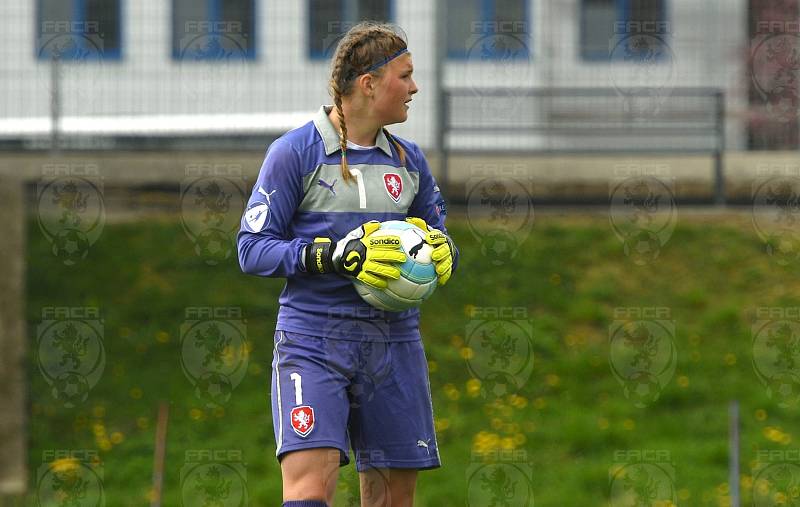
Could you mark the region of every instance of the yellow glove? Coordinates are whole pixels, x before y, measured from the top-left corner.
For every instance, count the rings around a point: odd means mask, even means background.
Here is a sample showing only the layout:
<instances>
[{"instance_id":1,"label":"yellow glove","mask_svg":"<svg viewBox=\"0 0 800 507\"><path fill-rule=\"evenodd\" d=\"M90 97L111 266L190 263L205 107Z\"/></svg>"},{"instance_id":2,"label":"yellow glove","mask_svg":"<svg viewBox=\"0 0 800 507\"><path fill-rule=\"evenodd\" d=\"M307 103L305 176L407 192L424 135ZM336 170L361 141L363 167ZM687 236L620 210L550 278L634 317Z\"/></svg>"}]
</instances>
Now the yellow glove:
<instances>
[{"instance_id":1,"label":"yellow glove","mask_svg":"<svg viewBox=\"0 0 800 507\"><path fill-rule=\"evenodd\" d=\"M438 278L438 285L445 285L451 276L452 272L454 257L454 246L452 240L445 234L437 229L430 228L423 219L414 217L407 217L405 220L426 232L425 241L434 248L431 257L434 263Z\"/></svg>"},{"instance_id":2,"label":"yellow glove","mask_svg":"<svg viewBox=\"0 0 800 507\"><path fill-rule=\"evenodd\" d=\"M370 236L381 227L378 221L369 221L355 229L334 245L329 238L315 238L314 243L306 248L305 259L306 270L311 273L322 274L336 272L354 277L364 283L376 288L387 288L389 279L399 279L400 270L392 263L402 263L407 259L401 248L400 238L395 235L372 237Z\"/></svg>"}]
</instances>

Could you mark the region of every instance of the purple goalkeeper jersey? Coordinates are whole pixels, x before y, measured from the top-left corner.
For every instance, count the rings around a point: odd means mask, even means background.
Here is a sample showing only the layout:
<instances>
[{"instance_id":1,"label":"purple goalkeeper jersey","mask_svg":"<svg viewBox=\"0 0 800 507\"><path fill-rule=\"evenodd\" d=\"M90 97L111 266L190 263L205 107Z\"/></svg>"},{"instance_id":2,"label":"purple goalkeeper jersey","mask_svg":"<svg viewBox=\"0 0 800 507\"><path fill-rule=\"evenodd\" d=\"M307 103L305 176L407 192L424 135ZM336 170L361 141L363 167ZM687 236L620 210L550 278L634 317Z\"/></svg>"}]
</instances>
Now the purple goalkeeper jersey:
<instances>
[{"instance_id":1,"label":"purple goalkeeper jersey","mask_svg":"<svg viewBox=\"0 0 800 507\"><path fill-rule=\"evenodd\" d=\"M302 251L316 237L326 237L335 242L366 221L402 220L408 216L423 218L430 226L445 232L446 205L421 151L415 143L393 136L405 151L405 163L401 164L396 148L381 130L377 137L376 147L366 150L347 149L348 166L354 177L347 183L342 178L339 136L327 116L331 106L323 106L312 121L283 135L269 146L243 216L237 240L240 265L245 273L262 276L287 278L280 299L276 330L351 340L378 339L386 341L403 341L418 340L419 309L391 312L377 309L364 302L356 292L351 278L337 274L311 275L304 270Z\"/></svg>"}]
</instances>

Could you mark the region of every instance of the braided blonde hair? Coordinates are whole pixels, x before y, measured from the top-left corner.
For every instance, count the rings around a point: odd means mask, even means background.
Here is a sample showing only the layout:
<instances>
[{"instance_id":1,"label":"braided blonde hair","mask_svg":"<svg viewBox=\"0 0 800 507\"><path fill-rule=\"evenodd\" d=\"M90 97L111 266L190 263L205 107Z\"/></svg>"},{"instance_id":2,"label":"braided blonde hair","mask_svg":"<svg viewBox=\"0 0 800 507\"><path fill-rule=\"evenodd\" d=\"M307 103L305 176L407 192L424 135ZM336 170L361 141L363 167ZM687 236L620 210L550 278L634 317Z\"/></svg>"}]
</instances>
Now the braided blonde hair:
<instances>
[{"instance_id":1,"label":"braided blonde hair","mask_svg":"<svg viewBox=\"0 0 800 507\"><path fill-rule=\"evenodd\" d=\"M341 39L332 58L332 67L329 87L339 119L339 130L342 159L341 168L343 180L350 182L353 178L348 169L346 156L347 142L347 129L342 106L342 98L352 93L353 84L358 76L368 73L380 78L384 71L383 66L373 70L368 70L377 62L388 58L407 47L406 41L391 25L367 21L353 26ZM405 164L405 151L384 127L383 132L396 148L400 158L401 164Z\"/></svg>"}]
</instances>

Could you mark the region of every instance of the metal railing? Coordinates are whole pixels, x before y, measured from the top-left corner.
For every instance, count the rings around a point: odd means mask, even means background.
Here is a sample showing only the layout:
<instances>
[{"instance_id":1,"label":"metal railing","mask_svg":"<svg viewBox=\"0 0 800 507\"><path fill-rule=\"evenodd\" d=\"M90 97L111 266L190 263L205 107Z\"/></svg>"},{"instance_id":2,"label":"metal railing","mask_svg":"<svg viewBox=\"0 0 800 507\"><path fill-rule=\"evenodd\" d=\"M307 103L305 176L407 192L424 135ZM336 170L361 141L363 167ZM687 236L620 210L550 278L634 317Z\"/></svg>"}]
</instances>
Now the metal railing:
<instances>
[{"instance_id":1,"label":"metal railing","mask_svg":"<svg viewBox=\"0 0 800 507\"><path fill-rule=\"evenodd\" d=\"M443 148L439 179L446 186L450 178L449 164L452 154L529 156L539 154L589 154L593 153L618 154L709 154L714 160L713 202L720 204L725 202L723 155L725 147L725 129L724 92L718 89L704 88L683 88L670 90L639 88L624 91L610 88L563 88L541 89L499 88L482 89L464 88L443 90L441 97L442 125L438 144Z\"/></svg>"}]
</instances>

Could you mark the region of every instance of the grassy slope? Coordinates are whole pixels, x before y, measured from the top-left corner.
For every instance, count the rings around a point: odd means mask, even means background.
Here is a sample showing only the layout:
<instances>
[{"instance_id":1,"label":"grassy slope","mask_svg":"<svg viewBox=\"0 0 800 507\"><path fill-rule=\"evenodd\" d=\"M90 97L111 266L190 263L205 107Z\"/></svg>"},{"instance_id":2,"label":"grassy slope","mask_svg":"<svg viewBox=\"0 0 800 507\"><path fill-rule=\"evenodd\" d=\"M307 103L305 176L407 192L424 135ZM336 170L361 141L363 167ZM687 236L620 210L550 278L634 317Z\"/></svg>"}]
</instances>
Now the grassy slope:
<instances>
[{"instance_id":1,"label":"grassy slope","mask_svg":"<svg viewBox=\"0 0 800 507\"><path fill-rule=\"evenodd\" d=\"M451 231L462 249L461 266L453 281L424 305L423 334L432 368L431 380L444 468L420 475L418 506L466 505L469 475L480 463L471 459L471 449L501 446L525 450L537 505L606 505L616 449L669 450L682 505L718 505L727 479L727 400L740 399L742 416L742 473L747 484L758 448L796 449L800 419L796 410L782 409L769 399L753 372L750 329L757 306L800 306L798 267L784 268L771 261L748 224L706 223L683 218L656 264L639 268L627 260L605 217L577 219L542 216L512 266L492 267L462 221L451 220ZM56 264L43 237L33 223L29 229L28 322L33 345L42 306L100 306L103 315L107 358L104 375L84 405L67 410L53 399L31 356L31 474L33 487L42 452L48 449L101 449L107 505L141 505L146 502L150 480L156 405L162 398L171 402L164 505L180 505L180 476L187 449L241 449L245 459L251 505L275 505L281 490L269 412L268 382L277 294L283 281L243 276L234 260L223 266L209 267L196 257L177 220L107 226L84 265L70 268ZM248 373L223 411L203 408L180 368L179 330L186 306L242 306L252 349ZM462 355L470 305L526 307L533 323L534 370L518 399L489 404L467 388L470 374ZM608 330L616 307L668 306L676 323L677 371L654 406L638 410L627 400L609 368ZM354 479L351 466L343 481L352 487ZM752 488L744 488L743 500L748 504Z\"/></svg>"}]
</instances>

